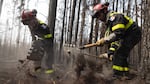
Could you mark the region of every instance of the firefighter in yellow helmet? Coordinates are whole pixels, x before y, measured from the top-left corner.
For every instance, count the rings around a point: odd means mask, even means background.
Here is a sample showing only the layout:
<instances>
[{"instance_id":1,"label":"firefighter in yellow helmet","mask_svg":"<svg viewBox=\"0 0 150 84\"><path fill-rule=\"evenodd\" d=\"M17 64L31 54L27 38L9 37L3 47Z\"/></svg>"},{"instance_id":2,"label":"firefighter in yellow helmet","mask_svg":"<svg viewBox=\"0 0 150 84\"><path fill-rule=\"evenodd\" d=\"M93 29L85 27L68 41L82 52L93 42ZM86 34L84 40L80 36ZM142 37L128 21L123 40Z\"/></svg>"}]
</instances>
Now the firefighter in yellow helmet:
<instances>
[{"instance_id":1,"label":"firefighter in yellow helmet","mask_svg":"<svg viewBox=\"0 0 150 84\"><path fill-rule=\"evenodd\" d=\"M111 32L108 36L102 38L96 42L99 45L107 44L111 44L112 42L112 48L109 49L113 51L112 52L108 54L113 54L113 67L112 65L113 73L113 78L120 78L124 76L126 76L126 79L131 79L131 76L129 76L129 68L127 60L127 58L129 55L131 50L141 39L141 32L140 28L136 22L135 22L129 17L121 13L119 13L111 11L108 10L109 3L107 2L103 4L100 4L102 3L97 4L93 7L92 12L91 14L93 18L96 18L100 20L106 24L108 30L112 31ZM119 41L120 44L118 45L114 43L117 41ZM116 46L113 45L115 44Z\"/></svg>"},{"instance_id":2,"label":"firefighter in yellow helmet","mask_svg":"<svg viewBox=\"0 0 150 84\"><path fill-rule=\"evenodd\" d=\"M51 34L48 26L44 23L36 18L37 10L33 9L34 10L24 10L21 15L21 21L23 24L28 26L32 36L32 46L29 53L29 56L27 56L27 59L31 60L35 62L35 71L39 71L37 70L41 69L45 71L45 73L49 73L53 72L52 67L53 62L54 58L53 51L53 38L52 34ZM46 67L41 66L42 60L45 59L44 62L44 63Z\"/></svg>"}]
</instances>

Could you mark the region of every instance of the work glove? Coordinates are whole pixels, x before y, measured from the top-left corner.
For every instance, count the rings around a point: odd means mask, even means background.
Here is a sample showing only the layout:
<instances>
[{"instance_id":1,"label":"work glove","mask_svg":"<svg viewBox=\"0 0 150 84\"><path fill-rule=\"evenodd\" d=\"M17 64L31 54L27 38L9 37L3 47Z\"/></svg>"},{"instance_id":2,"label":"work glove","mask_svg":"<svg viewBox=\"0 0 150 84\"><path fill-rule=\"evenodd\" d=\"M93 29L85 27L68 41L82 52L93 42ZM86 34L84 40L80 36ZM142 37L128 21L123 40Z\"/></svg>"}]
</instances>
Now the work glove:
<instances>
[{"instance_id":1,"label":"work glove","mask_svg":"<svg viewBox=\"0 0 150 84\"><path fill-rule=\"evenodd\" d=\"M111 61L115 52L111 50L108 50L107 52L108 56L110 59Z\"/></svg>"},{"instance_id":2,"label":"work glove","mask_svg":"<svg viewBox=\"0 0 150 84\"><path fill-rule=\"evenodd\" d=\"M97 45L102 46L103 46L103 45L105 42L104 38L102 38L96 42Z\"/></svg>"},{"instance_id":3,"label":"work glove","mask_svg":"<svg viewBox=\"0 0 150 84\"><path fill-rule=\"evenodd\" d=\"M108 57L111 62L113 59L113 55L109 55Z\"/></svg>"},{"instance_id":4,"label":"work glove","mask_svg":"<svg viewBox=\"0 0 150 84\"><path fill-rule=\"evenodd\" d=\"M112 61L113 55L110 55L110 56L106 53L99 55L99 58L104 58L109 60Z\"/></svg>"}]
</instances>

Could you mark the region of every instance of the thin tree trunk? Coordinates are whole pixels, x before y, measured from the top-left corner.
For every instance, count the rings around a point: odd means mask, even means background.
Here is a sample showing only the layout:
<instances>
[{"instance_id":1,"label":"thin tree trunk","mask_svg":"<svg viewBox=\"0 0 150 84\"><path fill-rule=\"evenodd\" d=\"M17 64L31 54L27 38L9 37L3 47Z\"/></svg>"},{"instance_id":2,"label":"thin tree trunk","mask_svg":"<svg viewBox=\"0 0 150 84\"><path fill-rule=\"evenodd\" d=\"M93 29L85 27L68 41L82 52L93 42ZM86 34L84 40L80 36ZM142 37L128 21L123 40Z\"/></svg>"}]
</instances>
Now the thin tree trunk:
<instances>
[{"instance_id":1,"label":"thin tree trunk","mask_svg":"<svg viewBox=\"0 0 150 84\"><path fill-rule=\"evenodd\" d=\"M68 13L66 13L70 16L67 16L67 43L69 44L70 37L69 39L70 33L70 26L71 18L71 14L72 2L74 0L69 0L68 4L69 2L69 6Z\"/></svg>"},{"instance_id":2,"label":"thin tree trunk","mask_svg":"<svg viewBox=\"0 0 150 84\"><path fill-rule=\"evenodd\" d=\"M72 9L71 14L70 27L69 25L70 31L69 40L69 44L73 43L72 42L72 37L73 25L75 14L76 2L76 0L73 0L72 6L71 11Z\"/></svg>"},{"instance_id":3,"label":"thin tree trunk","mask_svg":"<svg viewBox=\"0 0 150 84\"><path fill-rule=\"evenodd\" d=\"M113 8L111 9L115 10L115 0L113 0Z\"/></svg>"},{"instance_id":4,"label":"thin tree trunk","mask_svg":"<svg viewBox=\"0 0 150 84\"><path fill-rule=\"evenodd\" d=\"M143 18L143 6L142 8L143 4L143 0L141 0L141 6L140 10L141 8L140 12L141 10L140 14L141 12L140 17L141 29L142 31L143 29L143 24L142 26L143 22L142 24ZM141 60L141 59L142 53L141 55L142 45L141 46L142 42L140 40L138 51L140 62Z\"/></svg>"},{"instance_id":5,"label":"thin tree trunk","mask_svg":"<svg viewBox=\"0 0 150 84\"><path fill-rule=\"evenodd\" d=\"M54 32L55 24L56 14L57 4L57 0L50 0L49 3L49 12L48 21L48 25L50 29L50 33L52 34L54 40Z\"/></svg>"},{"instance_id":6,"label":"thin tree trunk","mask_svg":"<svg viewBox=\"0 0 150 84\"><path fill-rule=\"evenodd\" d=\"M131 3L131 0L128 0L128 5L127 12L127 16L130 16L130 12L131 8L130 9L131 5L130 7Z\"/></svg>"},{"instance_id":7,"label":"thin tree trunk","mask_svg":"<svg viewBox=\"0 0 150 84\"><path fill-rule=\"evenodd\" d=\"M116 3L116 10L114 11L118 11L118 2L120 1L117 0Z\"/></svg>"},{"instance_id":8,"label":"thin tree trunk","mask_svg":"<svg viewBox=\"0 0 150 84\"><path fill-rule=\"evenodd\" d=\"M8 34L9 24L9 20L7 18L6 26L7 24L6 29L6 31L4 33L4 39L3 52L2 56L7 56L8 54L8 40L7 42L8 38Z\"/></svg>"},{"instance_id":9,"label":"thin tree trunk","mask_svg":"<svg viewBox=\"0 0 150 84\"><path fill-rule=\"evenodd\" d=\"M67 0L65 0L64 4L64 8L63 19L62 29L61 34L61 38L60 47L62 47L64 40L64 33L65 25L64 27L65 23L65 20L66 12Z\"/></svg>"},{"instance_id":10,"label":"thin tree trunk","mask_svg":"<svg viewBox=\"0 0 150 84\"><path fill-rule=\"evenodd\" d=\"M81 46L83 42L83 33L85 21L85 12L86 8L85 10L86 3L85 5L86 1L84 0L83 0L82 4L83 3L82 15L81 28L79 36L80 37L79 41L80 39L79 45Z\"/></svg>"},{"instance_id":11,"label":"thin tree trunk","mask_svg":"<svg viewBox=\"0 0 150 84\"><path fill-rule=\"evenodd\" d=\"M79 0L78 7L78 8L77 21L75 28L76 29L75 32L75 46L77 43L78 31L79 27L78 29L79 22L79 18L80 14L79 16L80 12L81 0Z\"/></svg>"},{"instance_id":12,"label":"thin tree trunk","mask_svg":"<svg viewBox=\"0 0 150 84\"><path fill-rule=\"evenodd\" d=\"M16 46L17 47L16 55L19 56L20 53L17 53L19 51L20 47L21 46L20 39L21 39L21 36L22 34L21 34L21 22L20 21L18 22L17 46ZM19 9L18 12L19 14L21 14L21 7ZM15 6L16 6L17 2L15 2ZM21 6L21 3L20 3L20 6ZM18 19L18 20L20 20Z\"/></svg>"},{"instance_id":13,"label":"thin tree trunk","mask_svg":"<svg viewBox=\"0 0 150 84\"><path fill-rule=\"evenodd\" d=\"M67 0L66 3L66 7L65 16L64 20L65 19L64 25L65 23L64 28L65 38L64 36L65 39L65 43L69 42L68 41L68 30L69 32L68 27L68 14L69 10L68 5L70 0Z\"/></svg>"},{"instance_id":14,"label":"thin tree trunk","mask_svg":"<svg viewBox=\"0 0 150 84\"><path fill-rule=\"evenodd\" d=\"M136 16L136 22L138 22L138 16L139 18L138 13L138 9L137 4L137 0L135 0L135 6L136 10L135 8Z\"/></svg>"},{"instance_id":15,"label":"thin tree trunk","mask_svg":"<svg viewBox=\"0 0 150 84\"><path fill-rule=\"evenodd\" d=\"M141 17L140 22L141 20L140 24L141 22L141 27L143 30L143 24L142 26L143 22L142 24L143 20L143 1L145 0L141 0L141 15L140 13Z\"/></svg>"},{"instance_id":16,"label":"thin tree trunk","mask_svg":"<svg viewBox=\"0 0 150 84\"><path fill-rule=\"evenodd\" d=\"M91 28L90 32L89 39L89 42L87 43L92 43L93 31L93 25L94 19L92 19L91 24L90 30Z\"/></svg>"},{"instance_id":17,"label":"thin tree trunk","mask_svg":"<svg viewBox=\"0 0 150 84\"><path fill-rule=\"evenodd\" d=\"M14 13L15 15L15 2L13 5L13 11L12 24L11 25L13 29L14 24L13 26L14 22L15 24L15 18L14 20L15 16ZM10 47L10 51L11 53L12 46L13 34L13 30L12 28L11 34L9 35L11 35L10 40L10 45L9 43Z\"/></svg>"},{"instance_id":18,"label":"thin tree trunk","mask_svg":"<svg viewBox=\"0 0 150 84\"><path fill-rule=\"evenodd\" d=\"M1 17L2 6L3 4L3 0L0 0L0 15Z\"/></svg>"},{"instance_id":19,"label":"thin tree trunk","mask_svg":"<svg viewBox=\"0 0 150 84\"><path fill-rule=\"evenodd\" d=\"M123 14L125 11L125 0L123 0Z\"/></svg>"},{"instance_id":20,"label":"thin tree trunk","mask_svg":"<svg viewBox=\"0 0 150 84\"><path fill-rule=\"evenodd\" d=\"M99 24L98 19L96 20L95 31L95 36L94 43L98 40L98 36ZM96 53L95 51L96 55L98 55L98 51L97 47L95 47Z\"/></svg>"}]
</instances>

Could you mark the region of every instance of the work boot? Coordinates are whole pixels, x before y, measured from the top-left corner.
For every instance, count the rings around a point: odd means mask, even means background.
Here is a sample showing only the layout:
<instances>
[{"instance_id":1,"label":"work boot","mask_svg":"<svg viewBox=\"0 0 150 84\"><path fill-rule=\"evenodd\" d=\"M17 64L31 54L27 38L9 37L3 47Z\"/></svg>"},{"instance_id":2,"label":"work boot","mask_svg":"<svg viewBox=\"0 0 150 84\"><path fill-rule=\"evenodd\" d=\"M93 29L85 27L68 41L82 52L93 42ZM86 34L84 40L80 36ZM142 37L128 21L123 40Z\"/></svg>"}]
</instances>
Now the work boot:
<instances>
[{"instance_id":1,"label":"work boot","mask_svg":"<svg viewBox=\"0 0 150 84\"><path fill-rule=\"evenodd\" d=\"M123 72L121 71L114 70L114 73L112 77L112 80L116 80L117 79L121 80L121 79L123 76Z\"/></svg>"},{"instance_id":2,"label":"work boot","mask_svg":"<svg viewBox=\"0 0 150 84\"><path fill-rule=\"evenodd\" d=\"M117 75L113 75L111 80L120 80L121 81L130 80L133 79L129 76L123 76Z\"/></svg>"},{"instance_id":3,"label":"work boot","mask_svg":"<svg viewBox=\"0 0 150 84\"><path fill-rule=\"evenodd\" d=\"M112 80L117 80L118 79L122 81L128 80L132 80L136 75L135 74L125 73L122 75L117 75L115 74L112 76Z\"/></svg>"},{"instance_id":4,"label":"work boot","mask_svg":"<svg viewBox=\"0 0 150 84\"><path fill-rule=\"evenodd\" d=\"M136 77L136 74L132 74L128 72L124 72L124 77L122 77L126 80L131 80Z\"/></svg>"},{"instance_id":5,"label":"work boot","mask_svg":"<svg viewBox=\"0 0 150 84\"><path fill-rule=\"evenodd\" d=\"M41 72L45 74L50 74L54 72L54 70L52 69L44 69L40 66L34 68L35 72Z\"/></svg>"},{"instance_id":6,"label":"work boot","mask_svg":"<svg viewBox=\"0 0 150 84\"><path fill-rule=\"evenodd\" d=\"M37 78L36 72L34 68L32 69L28 69L26 74L31 77L36 78Z\"/></svg>"},{"instance_id":7,"label":"work boot","mask_svg":"<svg viewBox=\"0 0 150 84\"><path fill-rule=\"evenodd\" d=\"M120 79L119 80L123 77L120 75L119 75L114 74L112 77L113 81L114 80Z\"/></svg>"},{"instance_id":8,"label":"work boot","mask_svg":"<svg viewBox=\"0 0 150 84\"><path fill-rule=\"evenodd\" d=\"M55 71L52 69L46 69L45 72L45 74L51 74Z\"/></svg>"},{"instance_id":9,"label":"work boot","mask_svg":"<svg viewBox=\"0 0 150 84\"><path fill-rule=\"evenodd\" d=\"M114 84L112 83L116 80L120 80L122 76L113 74L112 77L106 79L106 84Z\"/></svg>"},{"instance_id":10,"label":"work boot","mask_svg":"<svg viewBox=\"0 0 150 84\"><path fill-rule=\"evenodd\" d=\"M18 60L22 65L25 61L26 60L20 60L22 59Z\"/></svg>"},{"instance_id":11,"label":"work boot","mask_svg":"<svg viewBox=\"0 0 150 84\"><path fill-rule=\"evenodd\" d=\"M35 72L41 72L41 68L42 70L41 66L36 67L34 68Z\"/></svg>"}]
</instances>

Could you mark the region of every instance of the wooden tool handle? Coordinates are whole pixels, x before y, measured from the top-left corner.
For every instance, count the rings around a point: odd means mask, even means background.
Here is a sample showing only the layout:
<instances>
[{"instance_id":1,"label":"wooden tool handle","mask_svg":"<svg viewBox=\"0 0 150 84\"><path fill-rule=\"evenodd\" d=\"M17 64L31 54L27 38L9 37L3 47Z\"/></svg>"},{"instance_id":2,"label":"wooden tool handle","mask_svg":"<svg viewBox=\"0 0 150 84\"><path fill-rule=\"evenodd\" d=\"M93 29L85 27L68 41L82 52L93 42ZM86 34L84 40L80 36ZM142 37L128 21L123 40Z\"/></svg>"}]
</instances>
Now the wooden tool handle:
<instances>
[{"instance_id":1,"label":"wooden tool handle","mask_svg":"<svg viewBox=\"0 0 150 84\"><path fill-rule=\"evenodd\" d=\"M93 47L98 45L95 43L91 43L93 44L87 44L79 48L82 49Z\"/></svg>"},{"instance_id":2,"label":"wooden tool handle","mask_svg":"<svg viewBox=\"0 0 150 84\"><path fill-rule=\"evenodd\" d=\"M93 44L87 44L83 46L86 48L88 48L93 47L98 45L95 43L91 43Z\"/></svg>"}]
</instances>

